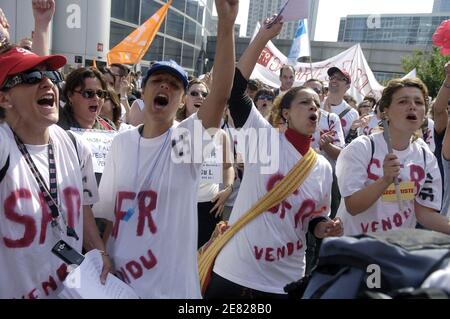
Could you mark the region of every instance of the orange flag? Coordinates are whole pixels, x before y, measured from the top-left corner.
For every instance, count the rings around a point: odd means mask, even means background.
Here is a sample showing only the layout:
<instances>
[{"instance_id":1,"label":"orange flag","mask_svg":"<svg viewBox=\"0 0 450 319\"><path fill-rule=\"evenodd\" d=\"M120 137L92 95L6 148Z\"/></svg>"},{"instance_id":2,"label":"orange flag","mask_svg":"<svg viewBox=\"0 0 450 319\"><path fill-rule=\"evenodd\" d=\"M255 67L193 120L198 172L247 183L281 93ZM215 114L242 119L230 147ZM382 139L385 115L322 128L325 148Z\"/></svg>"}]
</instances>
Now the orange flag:
<instances>
[{"instance_id":1,"label":"orange flag","mask_svg":"<svg viewBox=\"0 0 450 319\"><path fill-rule=\"evenodd\" d=\"M172 0L170 0L151 17L147 21L134 31L126 38L107 53L108 66L114 63L127 64L138 64L147 51L166 16L170 5L172 4Z\"/></svg>"},{"instance_id":2,"label":"orange flag","mask_svg":"<svg viewBox=\"0 0 450 319\"><path fill-rule=\"evenodd\" d=\"M98 69L97 66L96 62L96 58L94 56L93 60L92 64L93 62L92 66L93 68Z\"/></svg>"}]
</instances>

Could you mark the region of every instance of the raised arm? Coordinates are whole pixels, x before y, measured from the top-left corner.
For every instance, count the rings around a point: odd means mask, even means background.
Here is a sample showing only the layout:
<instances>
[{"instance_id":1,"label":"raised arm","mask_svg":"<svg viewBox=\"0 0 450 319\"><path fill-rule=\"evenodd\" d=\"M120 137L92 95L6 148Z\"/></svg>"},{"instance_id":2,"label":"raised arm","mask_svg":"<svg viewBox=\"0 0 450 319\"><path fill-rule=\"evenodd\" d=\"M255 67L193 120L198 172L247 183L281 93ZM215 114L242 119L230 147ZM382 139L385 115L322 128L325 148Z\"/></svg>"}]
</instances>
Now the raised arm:
<instances>
[{"instance_id":1,"label":"raised arm","mask_svg":"<svg viewBox=\"0 0 450 319\"><path fill-rule=\"evenodd\" d=\"M442 146L442 154L444 159L448 161L450 161L450 131L449 133L450 127L450 121L448 121L447 127L444 138Z\"/></svg>"},{"instance_id":2,"label":"raised arm","mask_svg":"<svg viewBox=\"0 0 450 319\"><path fill-rule=\"evenodd\" d=\"M246 49L238 62L235 73L233 87L229 101L230 113L233 119L236 128L242 127L245 123L250 113L252 102L249 96L245 92L249 78L255 66L262 51L268 42L279 34L283 25L281 21L274 24L269 28L268 23L277 17L275 16L266 20L256 36Z\"/></svg>"},{"instance_id":3,"label":"raised arm","mask_svg":"<svg viewBox=\"0 0 450 319\"><path fill-rule=\"evenodd\" d=\"M210 93L206 99L198 112L198 117L203 121L203 126L207 129L213 127L219 127L223 112L230 94L231 90L234 73L235 54L234 33L234 24L238 11L238 0L215 0L216 7L218 15L218 28L216 50L214 66L214 73Z\"/></svg>"},{"instance_id":4,"label":"raised arm","mask_svg":"<svg viewBox=\"0 0 450 319\"><path fill-rule=\"evenodd\" d=\"M445 131L447 124L448 114L447 109L447 105L450 98L450 62L447 62L444 67L445 71L445 78L439 91L434 104L434 114L435 130L437 134L441 134Z\"/></svg>"},{"instance_id":5,"label":"raised arm","mask_svg":"<svg viewBox=\"0 0 450 319\"><path fill-rule=\"evenodd\" d=\"M32 0L32 5L35 22L35 27L33 39L33 52L41 56L50 54L49 45L49 38L50 22L55 12L55 0Z\"/></svg>"}]
</instances>

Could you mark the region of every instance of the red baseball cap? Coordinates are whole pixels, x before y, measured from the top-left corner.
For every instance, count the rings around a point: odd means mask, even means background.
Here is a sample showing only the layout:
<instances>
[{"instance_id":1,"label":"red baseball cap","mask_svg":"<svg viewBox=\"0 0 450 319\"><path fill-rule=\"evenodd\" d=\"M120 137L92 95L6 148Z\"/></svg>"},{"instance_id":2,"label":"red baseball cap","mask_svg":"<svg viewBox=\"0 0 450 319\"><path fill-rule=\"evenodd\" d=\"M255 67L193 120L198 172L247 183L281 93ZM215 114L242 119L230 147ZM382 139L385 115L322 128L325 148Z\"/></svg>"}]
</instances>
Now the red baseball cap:
<instances>
[{"instance_id":1,"label":"red baseball cap","mask_svg":"<svg viewBox=\"0 0 450 319\"><path fill-rule=\"evenodd\" d=\"M62 67L67 63L67 59L61 55L57 55L39 56L32 52L22 48L13 48L5 53L0 55L0 87L4 86L4 83L8 76L13 75L32 69L37 66L41 64L46 64L50 71L54 71Z\"/></svg>"},{"instance_id":2,"label":"red baseball cap","mask_svg":"<svg viewBox=\"0 0 450 319\"><path fill-rule=\"evenodd\" d=\"M347 80L348 85L349 84L351 83L351 79L350 75L346 70L338 68L339 67L332 67L327 70L327 72L328 76L332 76L334 73L338 72L342 73Z\"/></svg>"}]
</instances>

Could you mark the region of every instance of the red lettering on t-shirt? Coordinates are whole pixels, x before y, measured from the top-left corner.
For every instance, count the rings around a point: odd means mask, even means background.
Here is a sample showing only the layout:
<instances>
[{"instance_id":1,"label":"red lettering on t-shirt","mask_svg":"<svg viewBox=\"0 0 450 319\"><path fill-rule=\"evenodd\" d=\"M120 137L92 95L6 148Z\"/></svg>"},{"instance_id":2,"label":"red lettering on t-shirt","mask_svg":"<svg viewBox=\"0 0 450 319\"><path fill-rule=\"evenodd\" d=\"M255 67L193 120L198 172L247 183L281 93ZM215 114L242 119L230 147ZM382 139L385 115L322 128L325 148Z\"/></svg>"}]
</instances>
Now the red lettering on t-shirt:
<instances>
[{"instance_id":1,"label":"red lettering on t-shirt","mask_svg":"<svg viewBox=\"0 0 450 319\"><path fill-rule=\"evenodd\" d=\"M62 263L60 267L58 268L56 273L57 273L58 278L62 283L66 278L68 274L67 267L68 266L64 263Z\"/></svg>"},{"instance_id":2,"label":"red lettering on t-shirt","mask_svg":"<svg viewBox=\"0 0 450 319\"><path fill-rule=\"evenodd\" d=\"M49 278L49 280L42 283L42 288L44 291L46 296L49 296L50 292L49 293L49 288L50 288L54 291L58 290L57 289L57 284L54 278L50 275Z\"/></svg>"},{"instance_id":3,"label":"red lettering on t-shirt","mask_svg":"<svg viewBox=\"0 0 450 319\"><path fill-rule=\"evenodd\" d=\"M265 260L271 262L275 260L275 259L272 253L274 250L273 248L269 247L267 248L266 249Z\"/></svg>"},{"instance_id":4,"label":"red lettering on t-shirt","mask_svg":"<svg viewBox=\"0 0 450 319\"><path fill-rule=\"evenodd\" d=\"M20 215L15 211L15 207L16 207L19 200L24 199L28 200L31 199L32 195L30 191L26 189L19 189L6 198L4 205L5 213L5 217L9 220L22 225L25 227L22 237L18 239L14 239L3 237L4 242L6 247L11 248L22 248L27 247L31 245L35 237L37 232L35 220L32 216Z\"/></svg>"},{"instance_id":5,"label":"red lettering on t-shirt","mask_svg":"<svg viewBox=\"0 0 450 319\"><path fill-rule=\"evenodd\" d=\"M154 267L157 263L157 260L153 253L151 249L149 249L147 253L148 257L148 259L147 259L143 256L140 257L140 259L142 263L146 269L150 269Z\"/></svg>"},{"instance_id":6,"label":"red lettering on t-shirt","mask_svg":"<svg viewBox=\"0 0 450 319\"><path fill-rule=\"evenodd\" d=\"M278 247L277 250L277 258L278 260L282 258L284 258L285 254L285 246L281 246L283 247Z\"/></svg>"},{"instance_id":7,"label":"red lettering on t-shirt","mask_svg":"<svg viewBox=\"0 0 450 319\"><path fill-rule=\"evenodd\" d=\"M366 234L367 233L368 233L369 224L367 223L361 223L362 233Z\"/></svg>"},{"instance_id":8,"label":"red lettering on t-shirt","mask_svg":"<svg viewBox=\"0 0 450 319\"><path fill-rule=\"evenodd\" d=\"M254 246L255 259L256 258L258 260L260 260L263 254L264 249L262 248L260 249L256 246Z\"/></svg>"},{"instance_id":9,"label":"red lettering on t-shirt","mask_svg":"<svg viewBox=\"0 0 450 319\"><path fill-rule=\"evenodd\" d=\"M285 199L279 204L269 209L268 211L274 214L277 214L281 206L280 219L284 219L286 213L286 209L291 209L292 205ZM268 192L272 190L278 182L280 182L284 177L285 176L279 173L275 174L270 177L266 187L267 191ZM298 189L293 192L294 195L298 195Z\"/></svg>"},{"instance_id":10,"label":"red lettering on t-shirt","mask_svg":"<svg viewBox=\"0 0 450 319\"><path fill-rule=\"evenodd\" d=\"M415 183L416 189L416 196L419 191L420 189L420 183L425 177L425 173L424 169L420 166L412 164L411 166L410 164L410 179Z\"/></svg>"},{"instance_id":11,"label":"red lettering on t-shirt","mask_svg":"<svg viewBox=\"0 0 450 319\"><path fill-rule=\"evenodd\" d=\"M372 165L374 165L378 168L381 168L380 160L373 158L369 164L367 170L368 175L368 179L373 180L375 181L379 179L379 176L372 172Z\"/></svg>"},{"instance_id":12,"label":"red lettering on t-shirt","mask_svg":"<svg viewBox=\"0 0 450 319\"><path fill-rule=\"evenodd\" d=\"M306 199L308 200L303 201L297 213L295 214L294 218L295 226L294 226L296 229L301 221L302 225L305 219L311 216L315 213L315 208L316 206L314 201L310 199Z\"/></svg>"},{"instance_id":13,"label":"red lettering on t-shirt","mask_svg":"<svg viewBox=\"0 0 450 319\"><path fill-rule=\"evenodd\" d=\"M128 262L125 267L135 280L139 278L143 275L143 271L141 265L137 262L133 260L129 262Z\"/></svg>"},{"instance_id":14,"label":"red lettering on t-shirt","mask_svg":"<svg viewBox=\"0 0 450 319\"><path fill-rule=\"evenodd\" d=\"M145 220L147 219L149 231L153 234L157 232L157 228L150 213L155 210L157 203L157 193L153 191L144 191L139 193L138 197L139 201L139 216L137 228L137 236L142 236L145 224ZM148 200L148 205L145 204Z\"/></svg>"},{"instance_id":15,"label":"red lettering on t-shirt","mask_svg":"<svg viewBox=\"0 0 450 319\"><path fill-rule=\"evenodd\" d=\"M64 189L63 194L67 209L67 223L69 227L75 228L75 216L76 218L77 223L78 222L80 218L81 200L79 191L75 188L71 187L68 187Z\"/></svg>"},{"instance_id":16,"label":"red lettering on t-shirt","mask_svg":"<svg viewBox=\"0 0 450 319\"><path fill-rule=\"evenodd\" d=\"M121 221L126 214L126 213L127 212L122 210L122 202L125 200L132 200L136 197L136 193L134 192L118 192L116 196L115 218L115 220L111 235L113 238L117 238L117 237L119 230L119 226Z\"/></svg>"},{"instance_id":17,"label":"red lettering on t-shirt","mask_svg":"<svg viewBox=\"0 0 450 319\"><path fill-rule=\"evenodd\" d=\"M40 204L42 209L41 228L39 242L39 244L43 244L45 242L47 229L48 224L51 222L52 218L48 205L42 193L41 192L39 196Z\"/></svg>"}]
</instances>

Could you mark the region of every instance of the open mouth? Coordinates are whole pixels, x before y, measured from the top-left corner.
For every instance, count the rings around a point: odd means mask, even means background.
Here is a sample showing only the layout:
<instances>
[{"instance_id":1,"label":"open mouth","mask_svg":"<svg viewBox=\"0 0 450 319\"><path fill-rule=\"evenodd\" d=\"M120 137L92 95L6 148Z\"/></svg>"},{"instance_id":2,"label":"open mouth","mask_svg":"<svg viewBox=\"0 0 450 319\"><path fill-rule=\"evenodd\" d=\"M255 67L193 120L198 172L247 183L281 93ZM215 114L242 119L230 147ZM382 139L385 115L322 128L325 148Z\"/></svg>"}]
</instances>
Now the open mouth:
<instances>
[{"instance_id":1,"label":"open mouth","mask_svg":"<svg viewBox=\"0 0 450 319\"><path fill-rule=\"evenodd\" d=\"M168 105L169 101L168 97L164 95L159 95L155 97L154 102L155 106L164 107Z\"/></svg>"},{"instance_id":2,"label":"open mouth","mask_svg":"<svg viewBox=\"0 0 450 319\"><path fill-rule=\"evenodd\" d=\"M313 114L309 116L309 120L311 120L313 122L317 122L318 117L317 114Z\"/></svg>"},{"instance_id":3,"label":"open mouth","mask_svg":"<svg viewBox=\"0 0 450 319\"><path fill-rule=\"evenodd\" d=\"M414 114L411 114L407 115L406 119L408 120L415 121L417 120L417 116Z\"/></svg>"},{"instance_id":4,"label":"open mouth","mask_svg":"<svg viewBox=\"0 0 450 319\"><path fill-rule=\"evenodd\" d=\"M196 108L200 108L202 104L203 103L195 103L194 106Z\"/></svg>"},{"instance_id":5,"label":"open mouth","mask_svg":"<svg viewBox=\"0 0 450 319\"><path fill-rule=\"evenodd\" d=\"M49 94L40 98L37 102L40 106L49 107L53 107L55 102L55 97L53 95Z\"/></svg>"},{"instance_id":6,"label":"open mouth","mask_svg":"<svg viewBox=\"0 0 450 319\"><path fill-rule=\"evenodd\" d=\"M91 105L93 106L89 106L89 111L93 113L96 113L98 109L98 106L96 105Z\"/></svg>"}]
</instances>

